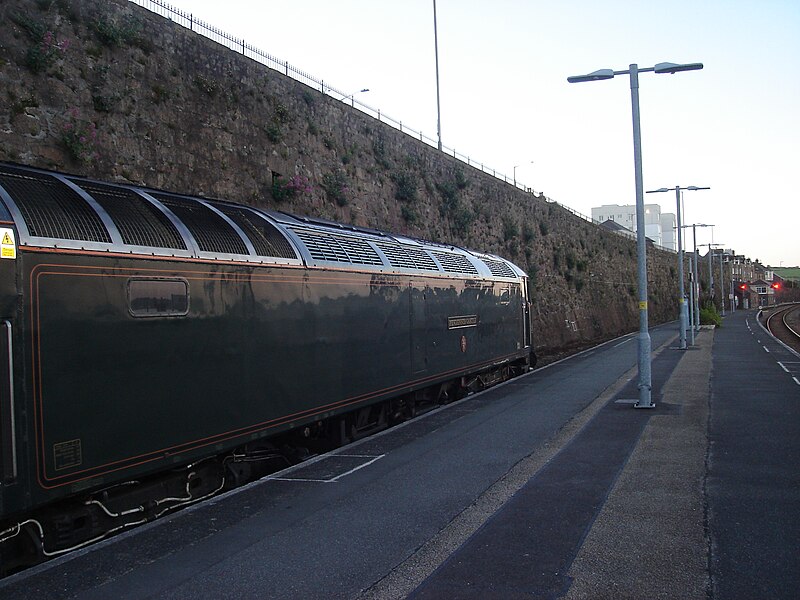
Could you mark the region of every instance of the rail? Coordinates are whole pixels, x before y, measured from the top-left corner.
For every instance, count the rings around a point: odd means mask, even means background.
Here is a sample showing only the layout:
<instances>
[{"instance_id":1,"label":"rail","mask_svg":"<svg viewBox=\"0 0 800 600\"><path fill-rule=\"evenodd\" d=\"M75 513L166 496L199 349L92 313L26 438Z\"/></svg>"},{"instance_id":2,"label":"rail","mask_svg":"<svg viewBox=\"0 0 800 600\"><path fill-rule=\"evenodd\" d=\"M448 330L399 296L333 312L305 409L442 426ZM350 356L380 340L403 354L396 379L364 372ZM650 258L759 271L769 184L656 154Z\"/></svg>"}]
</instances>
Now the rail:
<instances>
[{"instance_id":1,"label":"rail","mask_svg":"<svg viewBox=\"0 0 800 600\"><path fill-rule=\"evenodd\" d=\"M800 306L794 303L787 305L774 307L773 311L766 319L766 329L775 337L781 337L775 335L775 331L773 325L773 317L780 317L780 325L795 339L800 341L800 333L790 326L787 320L787 316L794 311L800 310Z\"/></svg>"},{"instance_id":2,"label":"rail","mask_svg":"<svg viewBox=\"0 0 800 600\"><path fill-rule=\"evenodd\" d=\"M227 47L232 50L260 63L348 105L434 148L438 148L438 140L408 126L401 120L388 115L380 110L354 98L353 94L341 90L292 65L287 61L274 56L256 47L244 40L221 30L195 17L192 13L181 10L161 0L129 0L129 1ZM507 184L532 195L536 195L534 189L465 154L459 152L442 144L442 152ZM540 198L557 205L584 220L599 226L599 222L567 206L545 197L540 191ZM663 250L674 252L674 250L659 246Z\"/></svg>"}]
</instances>

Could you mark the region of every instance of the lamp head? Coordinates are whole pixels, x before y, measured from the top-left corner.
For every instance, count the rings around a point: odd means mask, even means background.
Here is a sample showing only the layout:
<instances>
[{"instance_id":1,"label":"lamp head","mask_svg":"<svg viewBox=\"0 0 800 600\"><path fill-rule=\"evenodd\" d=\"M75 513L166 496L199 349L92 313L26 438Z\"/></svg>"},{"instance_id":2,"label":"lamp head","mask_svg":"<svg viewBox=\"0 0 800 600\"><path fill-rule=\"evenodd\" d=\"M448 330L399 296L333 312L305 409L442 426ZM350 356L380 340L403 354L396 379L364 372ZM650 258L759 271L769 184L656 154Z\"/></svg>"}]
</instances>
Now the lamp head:
<instances>
[{"instance_id":1,"label":"lamp head","mask_svg":"<svg viewBox=\"0 0 800 600\"><path fill-rule=\"evenodd\" d=\"M703 63L678 64L667 62L656 64L653 71L658 74L668 73L673 74L677 72L695 70L703 69Z\"/></svg>"},{"instance_id":2,"label":"lamp head","mask_svg":"<svg viewBox=\"0 0 800 600\"><path fill-rule=\"evenodd\" d=\"M614 78L614 71L610 69L601 69L588 74L568 77L568 82L572 83L601 80L610 79Z\"/></svg>"}]
</instances>

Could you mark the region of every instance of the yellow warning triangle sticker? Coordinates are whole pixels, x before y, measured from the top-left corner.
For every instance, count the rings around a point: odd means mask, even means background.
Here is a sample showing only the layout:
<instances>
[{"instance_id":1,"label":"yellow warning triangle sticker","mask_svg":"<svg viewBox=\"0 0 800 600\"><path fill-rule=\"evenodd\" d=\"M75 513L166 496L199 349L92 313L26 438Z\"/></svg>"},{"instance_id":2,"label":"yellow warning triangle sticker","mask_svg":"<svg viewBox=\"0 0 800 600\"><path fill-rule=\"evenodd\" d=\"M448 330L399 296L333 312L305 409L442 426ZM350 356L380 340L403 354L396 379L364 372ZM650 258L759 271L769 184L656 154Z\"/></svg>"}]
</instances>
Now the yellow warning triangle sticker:
<instances>
[{"instance_id":1,"label":"yellow warning triangle sticker","mask_svg":"<svg viewBox=\"0 0 800 600\"><path fill-rule=\"evenodd\" d=\"M3 236L1 244L4 245L11 245L14 243L12 239L9 234L9 233L6 232Z\"/></svg>"}]
</instances>

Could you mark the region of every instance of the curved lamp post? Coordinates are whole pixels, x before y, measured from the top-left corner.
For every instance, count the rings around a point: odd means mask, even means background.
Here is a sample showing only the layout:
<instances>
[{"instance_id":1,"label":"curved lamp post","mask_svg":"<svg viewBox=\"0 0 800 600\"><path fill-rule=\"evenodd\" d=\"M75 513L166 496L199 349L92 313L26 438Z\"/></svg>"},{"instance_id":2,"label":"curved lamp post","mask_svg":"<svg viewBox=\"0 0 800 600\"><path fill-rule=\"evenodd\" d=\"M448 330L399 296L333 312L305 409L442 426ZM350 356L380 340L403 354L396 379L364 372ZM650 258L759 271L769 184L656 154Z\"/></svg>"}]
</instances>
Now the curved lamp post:
<instances>
[{"instance_id":1,"label":"curved lamp post","mask_svg":"<svg viewBox=\"0 0 800 600\"><path fill-rule=\"evenodd\" d=\"M513 183L516 188L516 169L523 165L514 165L513 168ZM530 162L525 164L532 164L535 162L533 161L528 161Z\"/></svg>"},{"instance_id":2,"label":"curved lamp post","mask_svg":"<svg viewBox=\"0 0 800 600\"><path fill-rule=\"evenodd\" d=\"M354 96L359 93L365 93L371 91L367 88L365 88L358 91L348 95L343 98L342 99L343 102L350 98L351 101L351 106L354 107Z\"/></svg>"}]
</instances>

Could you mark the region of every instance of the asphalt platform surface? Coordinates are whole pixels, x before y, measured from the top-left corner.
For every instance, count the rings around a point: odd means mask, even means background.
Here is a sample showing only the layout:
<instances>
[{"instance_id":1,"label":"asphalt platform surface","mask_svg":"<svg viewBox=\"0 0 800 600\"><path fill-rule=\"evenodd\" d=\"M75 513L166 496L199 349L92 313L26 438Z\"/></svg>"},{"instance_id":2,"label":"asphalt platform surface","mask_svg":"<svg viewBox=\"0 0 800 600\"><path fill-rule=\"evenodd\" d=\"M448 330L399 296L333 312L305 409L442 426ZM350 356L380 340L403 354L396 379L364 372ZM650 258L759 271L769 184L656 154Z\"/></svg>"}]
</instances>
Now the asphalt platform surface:
<instances>
[{"instance_id":1,"label":"asphalt platform surface","mask_svg":"<svg viewBox=\"0 0 800 600\"><path fill-rule=\"evenodd\" d=\"M703 329L689 349L678 350L676 323L652 329L653 409L633 409L638 392L636 335L627 336L427 414L409 422L102 543L0 581L0 598L96 599L273 598L279 599L488 598L798 598L800 587L800 357L768 337L751 310L727 316L720 330Z\"/></svg>"}]
</instances>

